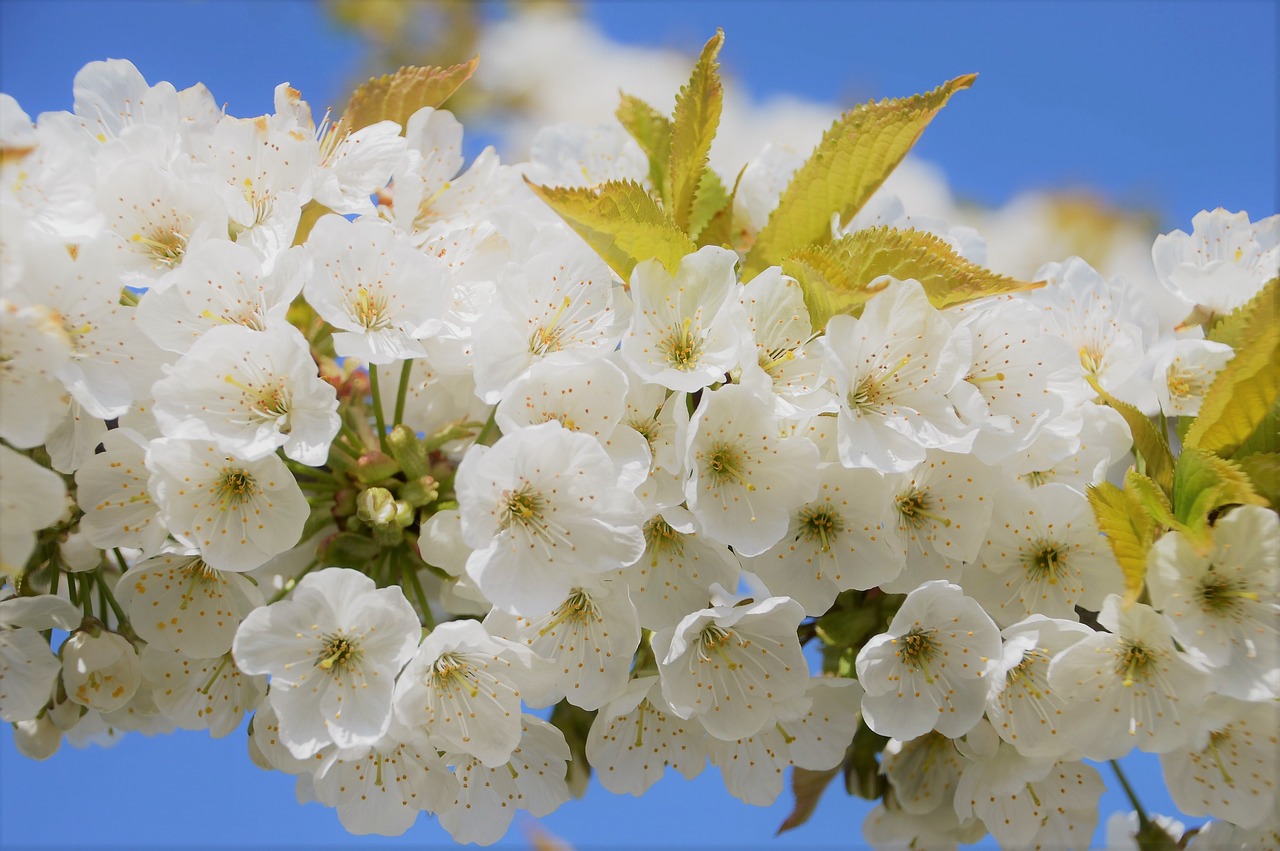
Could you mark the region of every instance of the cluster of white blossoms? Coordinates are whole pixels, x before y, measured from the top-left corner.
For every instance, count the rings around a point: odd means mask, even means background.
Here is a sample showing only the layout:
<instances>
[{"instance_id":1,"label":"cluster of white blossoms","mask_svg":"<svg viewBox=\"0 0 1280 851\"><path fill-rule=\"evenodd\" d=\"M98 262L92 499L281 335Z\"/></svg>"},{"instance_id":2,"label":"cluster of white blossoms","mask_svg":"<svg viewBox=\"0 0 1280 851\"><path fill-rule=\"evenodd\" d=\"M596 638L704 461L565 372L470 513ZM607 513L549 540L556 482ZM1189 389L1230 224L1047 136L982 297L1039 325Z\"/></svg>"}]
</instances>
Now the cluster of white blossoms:
<instances>
[{"instance_id":1,"label":"cluster of white blossoms","mask_svg":"<svg viewBox=\"0 0 1280 851\"><path fill-rule=\"evenodd\" d=\"M60 746L184 728L229 735L250 715L249 750L257 765L297 776L299 798L332 806L352 833L401 834L427 811L460 842L494 843L519 809L541 817L568 800L575 750L609 791L640 796L671 766L688 779L715 765L732 795L761 806L780 796L785 770L869 772L878 805L865 830L876 847L953 847L989 832L1005 847L1088 848L1097 825L1102 779L1093 765L1138 749L1159 754L1171 795L1184 814L1216 819L1191 846L1254 848L1280 842L1280 521L1254 468L1275 473L1275 407L1254 436L1257 466L1218 459L1207 521L1174 504L1145 557L1145 583L1134 589L1088 494L1136 466L1159 478L1137 420L1177 444L1236 350L1205 331L1231 325L1280 272L1280 221L1214 210L1154 243L1162 305L1074 258L1041 269L1038 288L936 307L935 291L912 277L877 277L863 306L814 327L804 285L775 264L745 276L746 255L802 161L766 149L743 170L729 208L737 234L670 260L640 258L625 278L532 189L628 182L658 194L651 156L618 125L542 130L528 163L504 164L488 149L464 169L461 125L447 110L423 106L402 122L320 122L288 84L277 87L273 115L228 116L204 87L151 86L128 61L90 63L74 79L74 110L31 117L0 94L0 712L23 754L48 759ZM912 219L882 193L829 236L926 227L958 257L980 265L985 248L972 230ZM1190 493L1198 471L1179 467L1173 493Z\"/></svg>"}]
</instances>

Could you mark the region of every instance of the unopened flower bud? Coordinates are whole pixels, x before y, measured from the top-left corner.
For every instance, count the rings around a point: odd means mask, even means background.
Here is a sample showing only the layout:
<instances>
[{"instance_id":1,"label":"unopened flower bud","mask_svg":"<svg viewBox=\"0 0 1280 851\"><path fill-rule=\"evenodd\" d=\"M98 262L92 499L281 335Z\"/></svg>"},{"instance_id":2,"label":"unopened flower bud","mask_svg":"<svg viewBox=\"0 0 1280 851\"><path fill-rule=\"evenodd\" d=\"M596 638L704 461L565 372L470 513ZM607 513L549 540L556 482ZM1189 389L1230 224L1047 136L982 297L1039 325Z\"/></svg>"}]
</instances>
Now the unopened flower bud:
<instances>
[{"instance_id":1,"label":"unopened flower bud","mask_svg":"<svg viewBox=\"0 0 1280 851\"><path fill-rule=\"evenodd\" d=\"M369 484L382 481L395 475L401 469L395 459L377 450L371 450L362 454L358 462L356 476L362 483Z\"/></svg>"},{"instance_id":2,"label":"unopened flower bud","mask_svg":"<svg viewBox=\"0 0 1280 851\"><path fill-rule=\"evenodd\" d=\"M428 451L413 430L403 424L395 426L387 436L387 446L391 454L410 480L429 475L431 465Z\"/></svg>"},{"instance_id":3,"label":"unopened flower bud","mask_svg":"<svg viewBox=\"0 0 1280 851\"><path fill-rule=\"evenodd\" d=\"M22 755L35 760L42 761L52 756L59 750L62 739L62 733L47 713L36 718L17 722L13 725L15 746Z\"/></svg>"},{"instance_id":4,"label":"unopened flower bud","mask_svg":"<svg viewBox=\"0 0 1280 851\"><path fill-rule=\"evenodd\" d=\"M136 652L127 639L115 633L104 631L95 636L85 631L77 631L62 645L63 680L69 701L103 712L108 712L122 707L133 697L141 681L141 670Z\"/></svg>"},{"instance_id":5,"label":"unopened flower bud","mask_svg":"<svg viewBox=\"0 0 1280 851\"><path fill-rule=\"evenodd\" d=\"M387 489L379 487L373 487L361 491L357 498L357 516L374 529L385 527L394 523L397 508L394 495Z\"/></svg>"},{"instance_id":6,"label":"unopened flower bud","mask_svg":"<svg viewBox=\"0 0 1280 851\"><path fill-rule=\"evenodd\" d=\"M419 508L435 502L439 494L439 486L437 480L428 474L415 479L412 479L403 486L400 491L401 499L415 508Z\"/></svg>"}]
</instances>

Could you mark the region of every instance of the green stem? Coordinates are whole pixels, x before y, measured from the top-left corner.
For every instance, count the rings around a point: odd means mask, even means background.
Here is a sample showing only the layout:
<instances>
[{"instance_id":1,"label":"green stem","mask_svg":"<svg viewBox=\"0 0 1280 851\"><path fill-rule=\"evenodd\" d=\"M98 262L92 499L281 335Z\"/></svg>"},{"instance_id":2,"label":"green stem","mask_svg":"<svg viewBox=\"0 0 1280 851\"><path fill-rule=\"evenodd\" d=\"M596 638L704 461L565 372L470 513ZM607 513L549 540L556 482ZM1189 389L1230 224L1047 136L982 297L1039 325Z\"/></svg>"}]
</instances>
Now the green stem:
<instances>
[{"instance_id":1,"label":"green stem","mask_svg":"<svg viewBox=\"0 0 1280 851\"><path fill-rule=\"evenodd\" d=\"M112 550L114 556L122 574L128 571L128 565L126 560L118 547Z\"/></svg>"},{"instance_id":2,"label":"green stem","mask_svg":"<svg viewBox=\"0 0 1280 851\"><path fill-rule=\"evenodd\" d=\"M90 581L90 577L86 574L81 574L78 579L81 607L85 617L93 617Z\"/></svg>"},{"instance_id":3,"label":"green stem","mask_svg":"<svg viewBox=\"0 0 1280 851\"><path fill-rule=\"evenodd\" d=\"M350 425L343 421L340 425L340 434L346 437L350 445L343 444L339 441L335 441L335 445L349 454L353 457L358 459L364 447L364 443L360 436Z\"/></svg>"},{"instance_id":4,"label":"green stem","mask_svg":"<svg viewBox=\"0 0 1280 851\"><path fill-rule=\"evenodd\" d=\"M386 427L383 412L377 367L375 364L369 364L368 370L372 400L372 405L380 448L385 452L385 443Z\"/></svg>"},{"instance_id":5,"label":"green stem","mask_svg":"<svg viewBox=\"0 0 1280 851\"><path fill-rule=\"evenodd\" d=\"M422 612L424 624L428 631L434 630L435 624L433 616L425 594L411 559L403 559L400 563L401 573L410 586Z\"/></svg>"},{"instance_id":6,"label":"green stem","mask_svg":"<svg viewBox=\"0 0 1280 851\"><path fill-rule=\"evenodd\" d=\"M1140 830L1145 830L1150 821L1134 790L1129 783L1117 760L1114 759L1109 761L1138 817Z\"/></svg>"},{"instance_id":7,"label":"green stem","mask_svg":"<svg viewBox=\"0 0 1280 851\"><path fill-rule=\"evenodd\" d=\"M279 601L296 586L298 582L316 567L319 563L318 559L313 559L308 565L293 578L285 582L281 589L274 594L267 604L269 605Z\"/></svg>"},{"instance_id":8,"label":"green stem","mask_svg":"<svg viewBox=\"0 0 1280 851\"><path fill-rule=\"evenodd\" d=\"M118 624L122 625L128 622L128 619L107 583L100 567L95 570L95 579L99 587L100 597L110 608L117 618ZM124 559L116 549L117 556L123 565Z\"/></svg>"},{"instance_id":9,"label":"green stem","mask_svg":"<svg viewBox=\"0 0 1280 851\"><path fill-rule=\"evenodd\" d=\"M412 364L412 360L405 360L403 364L400 376L395 406L393 426L402 423L403 419L411 373Z\"/></svg>"}]
</instances>

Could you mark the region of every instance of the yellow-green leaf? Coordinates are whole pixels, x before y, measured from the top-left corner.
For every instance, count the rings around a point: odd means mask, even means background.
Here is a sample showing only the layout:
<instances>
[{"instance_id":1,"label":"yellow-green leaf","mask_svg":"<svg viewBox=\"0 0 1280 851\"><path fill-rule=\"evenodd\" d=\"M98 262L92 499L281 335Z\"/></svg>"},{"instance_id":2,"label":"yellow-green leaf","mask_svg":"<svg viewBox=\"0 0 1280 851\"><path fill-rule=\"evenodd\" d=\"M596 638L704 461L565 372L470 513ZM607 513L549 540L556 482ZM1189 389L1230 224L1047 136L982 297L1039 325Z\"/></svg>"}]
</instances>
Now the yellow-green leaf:
<instances>
[{"instance_id":1,"label":"yellow-green leaf","mask_svg":"<svg viewBox=\"0 0 1280 851\"><path fill-rule=\"evenodd\" d=\"M1091 376L1087 376L1087 380L1103 402L1121 414L1130 429L1135 449L1145 463L1145 471L1167 494L1173 491L1174 460L1166 438L1157 429L1151 419L1135 407L1112 396Z\"/></svg>"},{"instance_id":2,"label":"yellow-green leaf","mask_svg":"<svg viewBox=\"0 0 1280 851\"><path fill-rule=\"evenodd\" d=\"M710 224L713 219L731 203L731 199L720 178L711 168L704 171L695 199L687 231L692 238L698 240L703 230Z\"/></svg>"},{"instance_id":3,"label":"yellow-green leaf","mask_svg":"<svg viewBox=\"0 0 1280 851\"><path fill-rule=\"evenodd\" d=\"M439 107L472 75L478 63L478 57L468 62L443 68L431 67L405 66L394 73L371 79L356 89L349 101L342 120L348 130L354 131L384 120L389 120L400 124L403 132L409 118L422 107Z\"/></svg>"},{"instance_id":4,"label":"yellow-green leaf","mask_svg":"<svg viewBox=\"0 0 1280 851\"><path fill-rule=\"evenodd\" d=\"M1224 506L1242 504L1267 505L1267 500L1256 493L1248 475L1239 464L1194 447L1186 447L1182 452L1175 467L1173 485L1173 510L1182 530L1202 549L1211 544L1210 521L1213 513Z\"/></svg>"},{"instance_id":5,"label":"yellow-green leaf","mask_svg":"<svg viewBox=\"0 0 1280 851\"><path fill-rule=\"evenodd\" d=\"M955 78L927 93L903 99L887 99L860 105L842 115L826 133L807 161L798 169L746 258L744 276L751 276L768 266L777 264L802 246L829 241L832 214L838 214L842 226L850 220L907 154L931 120L955 92L969 88L977 77L974 73Z\"/></svg>"},{"instance_id":6,"label":"yellow-green leaf","mask_svg":"<svg viewBox=\"0 0 1280 851\"><path fill-rule=\"evenodd\" d=\"M1126 472L1125 481L1125 490L1134 494L1148 515L1161 526L1165 528L1173 528L1179 525L1168 498L1163 490L1150 478L1131 469Z\"/></svg>"},{"instance_id":7,"label":"yellow-green leaf","mask_svg":"<svg viewBox=\"0 0 1280 851\"><path fill-rule=\"evenodd\" d=\"M844 254L835 245L808 246L793 253L781 263L784 273L796 279L800 285L812 327L816 330L823 329L831 316L839 314L859 315L868 299L888 285L888 280L881 281L872 286L868 286L874 278L863 280L851 269Z\"/></svg>"},{"instance_id":8,"label":"yellow-green leaf","mask_svg":"<svg viewBox=\"0 0 1280 851\"><path fill-rule=\"evenodd\" d=\"M707 159L719 122L723 105L723 91L715 61L724 40L723 31L719 30L705 45L688 83L677 95L671 126L670 155L667 178L669 190L662 193L668 204L667 208L674 222L687 232L696 233L691 227L696 199L708 168Z\"/></svg>"},{"instance_id":9,"label":"yellow-green leaf","mask_svg":"<svg viewBox=\"0 0 1280 851\"><path fill-rule=\"evenodd\" d=\"M304 205L301 211L299 222L296 228L292 245L297 246L305 242L314 226L323 216L335 211L312 199Z\"/></svg>"},{"instance_id":10,"label":"yellow-green leaf","mask_svg":"<svg viewBox=\"0 0 1280 851\"><path fill-rule=\"evenodd\" d=\"M632 181L613 181L594 188L561 188L540 186L526 180L532 191L544 201L592 247L625 282L629 281L631 271L638 262L652 258L657 258L671 274L675 273L683 256L696 251L696 246L684 232L673 224L641 185Z\"/></svg>"},{"instance_id":11,"label":"yellow-green leaf","mask_svg":"<svg viewBox=\"0 0 1280 851\"><path fill-rule=\"evenodd\" d=\"M824 246L802 248L783 261L784 271L790 260L812 265L817 257L830 258L830 263L823 261L828 285L837 288L837 293L805 293L813 326L820 329L833 313L859 314L868 296L883 287L867 290L866 285L885 274L899 280L914 279L920 282L932 305L940 309L989 296L1025 291L1043 286L1043 282L1025 282L998 274L968 261L935 235L922 231L881 226L860 230ZM831 262L842 267L842 272L833 276L830 272Z\"/></svg>"},{"instance_id":12,"label":"yellow-green leaf","mask_svg":"<svg viewBox=\"0 0 1280 851\"><path fill-rule=\"evenodd\" d=\"M1108 481L1088 487L1087 496L1098 526L1104 535L1123 572L1125 585L1125 600L1134 603L1141 594L1145 581L1147 553L1155 539L1156 523L1144 509L1138 496L1132 490L1123 491Z\"/></svg>"},{"instance_id":13,"label":"yellow-green leaf","mask_svg":"<svg viewBox=\"0 0 1280 851\"><path fill-rule=\"evenodd\" d=\"M1280 452L1262 452L1248 455L1236 459L1240 467L1248 476L1256 493L1267 501L1273 510L1280 510Z\"/></svg>"},{"instance_id":14,"label":"yellow-green leaf","mask_svg":"<svg viewBox=\"0 0 1280 851\"><path fill-rule=\"evenodd\" d=\"M779 827L775 835L800 826L807 822L814 811L821 796L829 784L841 771L841 765L828 770L818 771L795 767L792 776L792 788L794 803L792 811Z\"/></svg>"},{"instance_id":15,"label":"yellow-green leaf","mask_svg":"<svg viewBox=\"0 0 1280 851\"><path fill-rule=\"evenodd\" d=\"M1229 456L1238 446L1250 438L1280 397L1280 321L1280 278L1273 278L1244 310L1250 311L1234 358L1218 373L1203 400L1199 414L1187 433L1186 445Z\"/></svg>"},{"instance_id":16,"label":"yellow-green leaf","mask_svg":"<svg viewBox=\"0 0 1280 851\"><path fill-rule=\"evenodd\" d=\"M671 125L670 120L644 101L631 95L622 94L620 104L615 114L619 121L639 145L646 155L649 163L649 175L651 184L660 194L664 204L669 205L667 176L671 147Z\"/></svg>"},{"instance_id":17,"label":"yellow-green leaf","mask_svg":"<svg viewBox=\"0 0 1280 851\"><path fill-rule=\"evenodd\" d=\"M700 247L710 245L735 249L740 241L745 235L745 230L734 223L734 202L740 181L746 165L739 172L732 189L728 194L722 206L711 217L705 226L697 232L696 241ZM708 170L707 175L714 175L712 171Z\"/></svg>"},{"instance_id":18,"label":"yellow-green leaf","mask_svg":"<svg viewBox=\"0 0 1280 851\"><path fill-rule=\"evenodd\" d=\"M1264 452L1280 452L1280 399L1273 405L1267 415L1254 431L1252 435L1237 447L1233 455L1238 458L1248 455Z\"/></svg>"}]
</instances>

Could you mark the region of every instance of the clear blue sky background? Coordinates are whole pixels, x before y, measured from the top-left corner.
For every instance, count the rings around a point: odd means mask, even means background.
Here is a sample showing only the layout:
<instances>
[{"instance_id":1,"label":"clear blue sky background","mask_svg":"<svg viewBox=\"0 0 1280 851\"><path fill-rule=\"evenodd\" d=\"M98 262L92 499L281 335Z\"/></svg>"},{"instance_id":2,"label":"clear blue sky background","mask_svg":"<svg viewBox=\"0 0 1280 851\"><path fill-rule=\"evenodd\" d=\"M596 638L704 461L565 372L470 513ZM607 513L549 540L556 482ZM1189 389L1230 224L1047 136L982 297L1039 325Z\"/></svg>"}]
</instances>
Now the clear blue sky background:
<instances>
[{"instance_id":1,"label":"clear blue sky background","mask_svg":"<svg viewBox=\"0 0 1280 851\"><path fill-rule=\"evenodd\" d=\"M907 95L969 70L982 76L927 132L917 151L944 168L959 196L997 205L1021 190L1089 186L1113 201L1157 209L1166 229L1183 226L1202 208L1246 209L1256 218L1277 212L1277 4L1273 2L750 2L589 3L585 12L616 40L697 50L718 25L727 30L723 64L756 96L788 92L847 105L872 96ZM180 733L152 739L134 735L112 750L66 748L46 763L33 763L15 754L9 735L0 735L0 848L131 848L448 846L448 835L426 817L401 841L349 837L330 810L294 802L291 777L257 770L248 760L242 733L215 742L200 734ZM270 111L273 86L287 79L317 105L343 101L342 86L359 65L356 39L332 30L315 4L291 2L71 2L67 0L0 0L0 89L16 97L29 113L70 108L72 76L87 61L110 57L131 58L150 81L169 80L180 87L203 81L236 116ZM832 788L809 825L775 839L771 835L790 809L786 796L772 809L749 808L726 795L716 770L689 784L671 774L642 799L614 796L594 784L585 800L568 803L542 824L580 849L620 847L859 848L865 807ZM1172 813L1154 758L1141 755L1127 762L1149 811ZM1130 809L1119 792L1108 792L1102 812ZM502 845L525 846L520 820Z\"/></svg>"}]
</instances>

